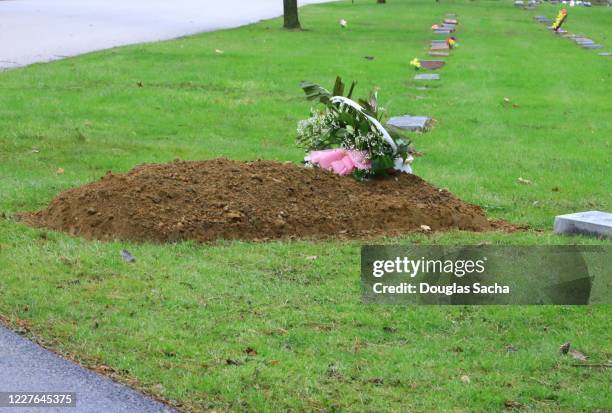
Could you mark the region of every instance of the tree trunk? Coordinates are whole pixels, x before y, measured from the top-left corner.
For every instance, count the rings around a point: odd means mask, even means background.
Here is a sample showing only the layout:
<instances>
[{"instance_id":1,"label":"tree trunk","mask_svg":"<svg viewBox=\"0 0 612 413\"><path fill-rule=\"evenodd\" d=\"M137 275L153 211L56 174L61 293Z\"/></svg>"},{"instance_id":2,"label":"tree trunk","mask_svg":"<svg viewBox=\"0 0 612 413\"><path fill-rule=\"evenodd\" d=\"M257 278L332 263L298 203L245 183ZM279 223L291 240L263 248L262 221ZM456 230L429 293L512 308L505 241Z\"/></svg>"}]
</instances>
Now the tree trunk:
<instances>
[{"instance_id":1,"label":"tree trunk","mask_svg":"<svg viewBox=\"0 0 612 413\"><path fill-rule=\"evenodd\" d=\"M297 0L283 0L284 12L284 29L299 29L301 28L298 15L298 9Z\"/></svg>"}]
</instances>

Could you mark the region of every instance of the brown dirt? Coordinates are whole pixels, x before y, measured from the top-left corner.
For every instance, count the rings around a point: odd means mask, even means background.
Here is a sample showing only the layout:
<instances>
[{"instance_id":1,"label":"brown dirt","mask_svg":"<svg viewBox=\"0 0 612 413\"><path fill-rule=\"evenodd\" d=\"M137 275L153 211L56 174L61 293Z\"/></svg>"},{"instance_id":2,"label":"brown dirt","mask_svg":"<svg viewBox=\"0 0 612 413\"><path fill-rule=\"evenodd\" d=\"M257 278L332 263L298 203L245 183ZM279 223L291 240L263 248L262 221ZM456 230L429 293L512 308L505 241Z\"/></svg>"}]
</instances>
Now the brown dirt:
<instances>
[{"instance_id":1,"label":"brown dirt","mask_svg":"<svg viewBox=\"0 0 612 413\"><path fill-rule=\"evenodd\" d=\"M489 222L479 207L463 202L447 191L438 189L416 176L403 174L376 181L359 182L350 177L340 177L319 169L271 161L242 162L223 159L205 161L177 161L167 164L140 165L125 174L108 173L98 181L59 194L44 211L22 215L23 220L35 226L58 230L91 239L167 242L183 240L210 241L221 239L257 240L311 238L364 238L399 235L423 230L422 225L428 225L434 232L454 229L482 231L503 227L498 223Z\"/></svg>"}]
</instances>

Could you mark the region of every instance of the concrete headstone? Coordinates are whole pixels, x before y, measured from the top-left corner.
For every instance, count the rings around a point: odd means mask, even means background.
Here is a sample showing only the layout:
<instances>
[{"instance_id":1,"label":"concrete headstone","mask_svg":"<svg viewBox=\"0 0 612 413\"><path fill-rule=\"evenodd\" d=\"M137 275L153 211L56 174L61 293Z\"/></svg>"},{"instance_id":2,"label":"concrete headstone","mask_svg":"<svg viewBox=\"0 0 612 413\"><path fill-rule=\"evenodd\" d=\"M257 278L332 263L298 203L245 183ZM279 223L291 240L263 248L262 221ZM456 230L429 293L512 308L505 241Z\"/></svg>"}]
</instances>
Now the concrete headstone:
<instances>
[{"instance_id":1,"label":"concrete headstone","mask_svg":"<svg viewBox=\"0 0 612 413\"><path fill-rule=\"evenodd\" d=\"M421 116L412 116L407 115L403 116L393 117L388 120L387 124L404 130L415 131L423 131L429 128L431 121L431 117Z\"/></svg>"},{"instance_id":2,"label":"concrete headstone","mask_svg":"<svg viewBox=\"0 0 612 413\"><path fill-rule=\"evenodd\" d=\"M612 239L612 213L608 213L599 211L589 211L563 215L555 217L554 226L554 232L558 234L572 235L577 234L590 235Z\"/></svg>"},{"instance_id":3,"label":"concrete headstone","mask_svg":"<svg viewBox=\"0 0 612 413\"><path fill-rule=\"evenodd\" d=\"M440 75L438 74L418 74L413 78L416 80L438 80L440 79Z\"/></svg>"},{"instance_id":4,"label":"concrete headstone","mask_svg":"<svg viewBox=\"0 0 612 413\"><path fill-rule=\"evenodd\" d=\"M431 56L438 57L447 57L449 56L449 52L439 51L429 51L429 55Z\"/></svg>"}]
</instances>

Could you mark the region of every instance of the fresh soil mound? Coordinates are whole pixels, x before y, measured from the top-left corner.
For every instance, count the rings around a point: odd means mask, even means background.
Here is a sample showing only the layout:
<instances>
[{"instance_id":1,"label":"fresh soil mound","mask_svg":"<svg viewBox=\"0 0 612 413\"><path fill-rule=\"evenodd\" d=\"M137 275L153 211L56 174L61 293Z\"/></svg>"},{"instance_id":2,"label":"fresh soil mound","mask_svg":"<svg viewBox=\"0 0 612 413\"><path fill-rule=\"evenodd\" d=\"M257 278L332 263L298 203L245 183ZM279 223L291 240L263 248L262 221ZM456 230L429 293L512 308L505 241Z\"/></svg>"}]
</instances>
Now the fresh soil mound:
<instances>
[{"instance_id":1,"label":"fresh soil mound","mask_svg":"<svg viewBox=\"0 0 612 413\"><path fill-rule=\"evenodd\" d=\"M404 174L380 180L359 182L350 177L342 177L319 169L271 161L242 162L223 159L205 161L177 161L167 164L140 165L125 174L108 173L96 182L64 192L57 196L45 210L22 216L25 221L35 226L45 227L92 239L166 242L183 240L210 241L221 239L244 239L253 240L338 237L343 238L365 238L387 235L397 235L423 230L425 224L434 232L455 229L476 231L491 230L495 226L487 220L480 207L463 202L447 191L438 189L416 176Z\"/></svg>"}]
</instances>

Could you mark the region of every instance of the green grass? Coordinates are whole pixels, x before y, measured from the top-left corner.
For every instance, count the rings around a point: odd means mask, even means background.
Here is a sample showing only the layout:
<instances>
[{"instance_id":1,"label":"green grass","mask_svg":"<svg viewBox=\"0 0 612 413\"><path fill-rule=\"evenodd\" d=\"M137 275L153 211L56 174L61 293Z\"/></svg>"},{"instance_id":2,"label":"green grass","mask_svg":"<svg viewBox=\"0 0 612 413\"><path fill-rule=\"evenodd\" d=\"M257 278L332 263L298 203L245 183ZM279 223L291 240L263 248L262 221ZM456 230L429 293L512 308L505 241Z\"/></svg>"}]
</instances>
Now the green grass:
<instances>
[{"instance_id":1,"label":"green grass","mask_svg":"<svg viewBox=\"0 0 612 413\"><path fill-rule=\"evenodd\" d=\"M232 30L203 34L174 41L121 48L0 74L0 210L8 214L43 208L59 191L97 179L108 170L126 171L138 163L213 158L299 160L302 154L293 141L296 122L309 112L297 83L305 79L331 84L337 74L359 81L358 95L380 85L382 102L390 114L433 115L437 121L433 132L414 136L415 147L426 154L415 162L415 173L471 202L484 206L490 216L530 225L530 231L514 233L454 233L410 236L385 242L534 244L611 243L583 238L564 238L551 235L553 215L580 210L611 210L611 61L552 34L531 18L536 14L556 15L557 8L542 6L532 13L514 9L510 1L428 2L393 0L381 7L372 0L355 0L302 8L303 32L284 32L278 19ZM516 400L533 412L590 412L612 406L609 373L602 369L579 369L557 354L560 343L569 341L596 362L611 359L610 307L422 307L366 306L359 302L359 242L297 242L148 245L90 242L0 219L0 313L12 321L27 320L31 335L57 351L90 366L103 364L113 368L117 378L194 411L471 411L502 411L505 399ZM408 62L414 57L426 57L425 46L432 37L429 28L447 12L459 13L459 46L431 90L417 90ZM566 29L588 35L612 49L610 8L571 8ZM118 252L127 247L138 259L133 265L122 262ZM348 19L348 30L340 30L337 20ZM533 181L532 186L517 183L518 176ZM506 353L508 343L519 351ZM258 354L245 355L247 346ZM459 378L468 374L469 385Z\"/></svg>"}]
</instances>

